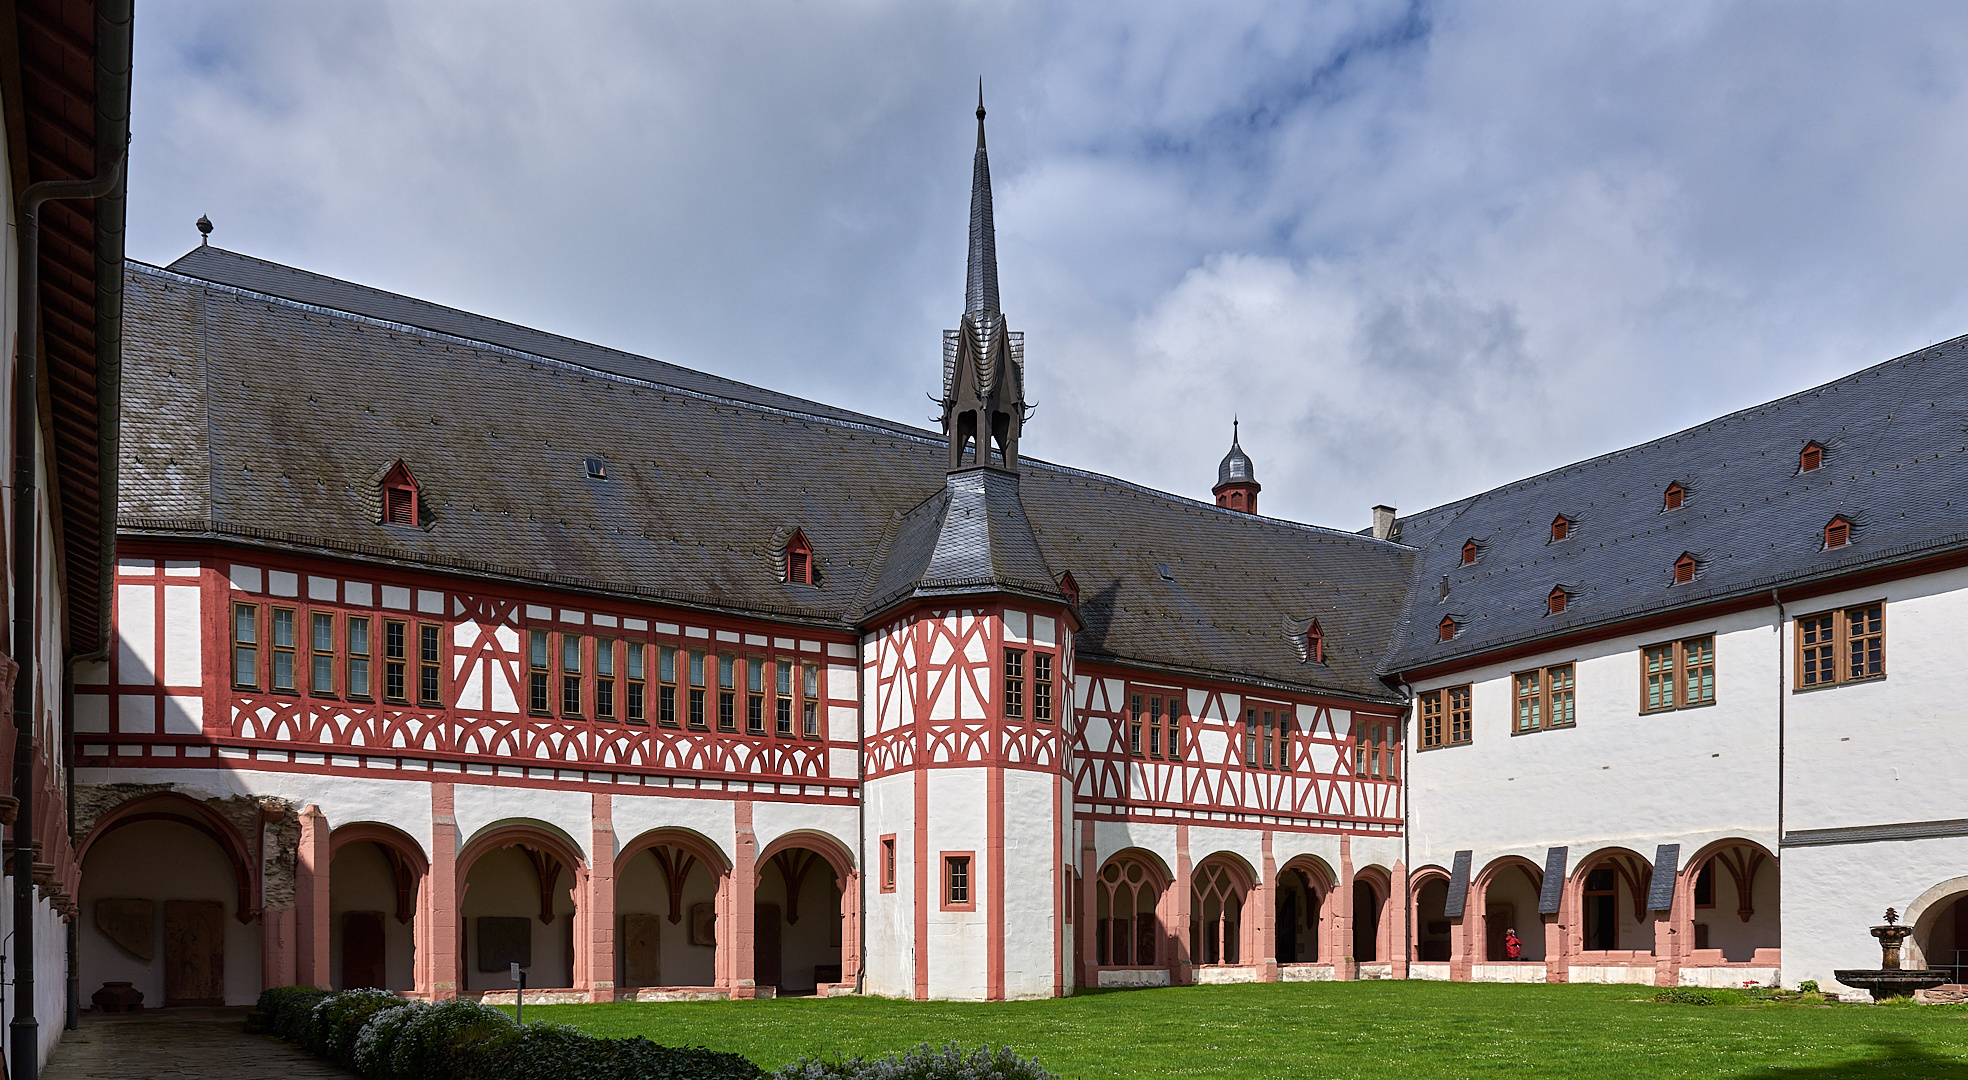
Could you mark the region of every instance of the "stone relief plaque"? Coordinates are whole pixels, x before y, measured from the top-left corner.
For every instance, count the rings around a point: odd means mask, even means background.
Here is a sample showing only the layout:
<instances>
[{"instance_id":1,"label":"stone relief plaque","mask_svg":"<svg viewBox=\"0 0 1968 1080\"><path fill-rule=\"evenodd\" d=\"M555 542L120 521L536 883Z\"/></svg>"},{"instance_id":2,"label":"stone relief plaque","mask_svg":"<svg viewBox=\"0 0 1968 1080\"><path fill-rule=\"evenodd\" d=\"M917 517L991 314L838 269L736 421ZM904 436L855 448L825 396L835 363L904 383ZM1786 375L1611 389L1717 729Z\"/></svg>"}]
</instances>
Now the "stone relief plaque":
<instances>
[{"instance_id":1,"label":"stone relief plaque","mask_svg":"<svg viewBox=\"0 0 1968 1080\"><path fill-rule=\"evenodd\" d=\"M706 903L692 905L690 913L690 941L692 945L712 947L716 946L716 914L714 905Z\"/></svg>"},{"instance_id":2,"label":"stone relief plaque","mask_svg":"<svg viewBox=\"0 0 1968 1080\"><path fill-rule=\"evenodd\" d=\"M95 916L97 928L113 942L136 958L147 963L153 959L155 952L154 902L147 899L105 899L96 900Z\"/></svg>"},{"instance_id":3,"label":"stone relief plaque","mask_svg":"<svg viewBox=\"0 0 1968 1080\"><path fill-rule=\"evenodd\" d=\"M534 919L524 917L478 917L477 922L477 970L481 972L508 972L511 964L516 963L522 968L531 967L531 932Z\"/></svg>"}]
</instances>

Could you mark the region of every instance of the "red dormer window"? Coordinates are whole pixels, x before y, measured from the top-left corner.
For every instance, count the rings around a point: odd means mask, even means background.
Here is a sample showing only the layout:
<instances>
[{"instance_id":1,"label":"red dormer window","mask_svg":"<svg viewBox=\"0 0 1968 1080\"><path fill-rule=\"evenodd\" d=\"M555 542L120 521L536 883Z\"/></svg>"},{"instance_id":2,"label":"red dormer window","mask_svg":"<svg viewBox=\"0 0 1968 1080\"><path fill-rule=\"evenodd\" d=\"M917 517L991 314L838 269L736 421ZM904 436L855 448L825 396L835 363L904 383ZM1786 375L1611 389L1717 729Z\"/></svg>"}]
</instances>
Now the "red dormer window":
<instances>
[{"instance_id":1,"label":"red dormer window","mask_svg":"<svg viewBox=\"0 0 1968 1080\"><path fill-rule=\"evenodd\" d=\"M1480 553L1480 545L1472 538L1465 542L1461 550L1461 565L1470 565L1474 563Z\"/></svg>"},{"instance_id":2,"label":"red dormer window","mask_svg":"<svg viewBox=\"0 0 1968 1080\"><path fill-rule=\"evenodd\" d=\"M1831 519L1824 528L1824 547L1828 549L1841 547L1847 545L1851 539L1851 522L1841 514Z\"/></svg>"},{"instance_id":3,"label":"red dormer window","mask_svg":"<svg viewBox=\"0 0 1968 1080\"><path fill-rule=\"evenodd\" d=\"M1323 631L1316 619L1307 631L1306 644L1306 659L1310 662L1324 664Z\"/></svg>"},{"instance_id":4,"label":"red dormer window","mask_svg":"<svg viewBox=\"0 0 1968 1080\"><path fill-rule=\"evenodd\" d=\"M1569 595L1561 585L1553 589L1548 597L1548 610L1550 614L1557 614L1566 611Z\"/></svg>"},{"instance_id":5,"label":"red dormer window","mask_svg":"<svg viewBox=\"0 0 1968 1080\"><path fill-rule=\"evenodd\" d=\"M1552 520L1551 527L1551 542L1557 542L1567 539L1574 525L1573 520L1563 515L1559 515Z\"/></svg>"},{"instance_id":6,"label":"red dormer window","mask_svg":"<svg viewBox=\"0 0 1968 1080\"><path fill-rule=\"evenodd\" d=\"M1672 482L1667 488L1663 497L1663 511L1672 511L1682 507L1685 497L1685 487L1678 482Z\"/></svg>"},{"instance_id":7,"label":"red dormer window","mask_svg":"<svg viewBox=\"0 0 1968 1080\"><path fill-rule=\"evenodd\" d=\"M405 463L399 459L385 475L380 483L382 502L382 523L416 528L421 522L420 487Z\"/></svg>"},{"instance_id":8,"label":"red dormer window","mask_svg":"<svg viewBox=\"0 0 1968 1080\"><path fill-rule=\"evenodd\" d=\"M1069 571L1062 573L1058 584L1068 604L1076 608L1080 605L1080 586Z\"/></svg>"},{"instance_id":9,"label":"red dormer window","mask_svg":"<svg viewBox=\"0 0 1968 1080\"><path fill-rule=\"evenodd\" d=\"M1445 642L1456 637L1457 625L1452 617L1444 617L1441 621L1438 628L1439 640Z\"/></svg>"},{"instance_id":10,"label":"red dormer window","mask_svg":"<svg viewBox=\"0 0 1968 1080\"><path fill-rule=\"evenodd\" d=\"M1825 446L1814 440L1807 443L1800 453L1799 464L1799 471L1804 472L1816 470L1822 466Z\"/></svg>"},{"instance_id":11,"label":"red dormer window","mask_svg":"<svg viewBox=\"0 0 1968 1080\"><path fill-rule=\"evenodd\" d=\"M807 585L814 585L813 551L812 546L801 531L796 531L787 543L786 552L784 582L788 584Z\"/></svg>"},{"instance_id":12,"label":"red dormer window","mask_svg":"<svg viewBox=\"0 0 1968 1080\"><path fill-rule=\"evenodd\" d=\"M1689 583L1694 580L1698 565L1697 559L1690 553L1684 553L1675 562L1673 568L1674 583L1679 584Z\"/></svg>"}]
</instances>

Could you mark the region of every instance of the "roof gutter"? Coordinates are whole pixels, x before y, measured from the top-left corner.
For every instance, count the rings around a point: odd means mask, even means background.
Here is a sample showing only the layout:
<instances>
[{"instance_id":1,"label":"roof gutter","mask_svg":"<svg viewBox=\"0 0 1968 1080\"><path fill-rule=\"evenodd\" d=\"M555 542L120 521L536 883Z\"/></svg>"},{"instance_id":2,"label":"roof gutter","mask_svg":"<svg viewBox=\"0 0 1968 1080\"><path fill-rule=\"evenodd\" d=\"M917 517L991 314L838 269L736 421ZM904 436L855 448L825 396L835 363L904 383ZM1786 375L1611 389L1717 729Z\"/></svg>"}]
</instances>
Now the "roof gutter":
<instances>
[{"instance_id":1,"label":"roof gutter","mask_svg":"<svg viewBox=\"0 0 1968 1080\"><path fill-rule=\"evenodd\" d=\"M96 22L96 163L98 176L115 173L112 189L97 201L95 224L96 279L96 375L99 413L98 432L100 524L99 611L100 636L87 658L103 659L112 640L113 592L116 569L117 517L120 499L120 425L127 178L126 160L130 134L130 111L133 44L133 0L98 0Z\"/></svg>"}]
</instances>

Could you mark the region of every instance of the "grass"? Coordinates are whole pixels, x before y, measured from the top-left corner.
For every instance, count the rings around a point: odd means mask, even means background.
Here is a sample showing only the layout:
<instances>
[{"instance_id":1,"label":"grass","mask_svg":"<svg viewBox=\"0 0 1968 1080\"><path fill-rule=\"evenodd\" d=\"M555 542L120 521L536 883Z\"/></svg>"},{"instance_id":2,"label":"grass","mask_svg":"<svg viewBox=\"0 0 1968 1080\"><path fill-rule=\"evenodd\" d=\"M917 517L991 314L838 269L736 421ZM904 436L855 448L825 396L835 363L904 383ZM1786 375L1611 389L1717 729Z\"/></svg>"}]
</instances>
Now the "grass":
<instances>
[{"instance_id":1,"label":"grass","mask_svg":"<svg viewBox=\"0 0 1968 1080\"><path fill-rule=\"evenodd\" d=\"M700 1045L741 1053L768 1070L804 1054L875 1055L920 1044L1008 1045L1065 1077L1199 1076L1220 1077L1485 1077L1584 1078L1723 1077L1752 1079L1968 1077L1968 1007L1825 1005L1765 1002L1703 1006L1653 1003L1651 988L1636 986L1455 984L1375 981L1220 986L1088 993L1067 1000L1001 1003L924 1003L861 998L528 1007L526 1018L558 1021L610 1038L641 1035L669 1045Z\"/></svg>"}]
</instances>

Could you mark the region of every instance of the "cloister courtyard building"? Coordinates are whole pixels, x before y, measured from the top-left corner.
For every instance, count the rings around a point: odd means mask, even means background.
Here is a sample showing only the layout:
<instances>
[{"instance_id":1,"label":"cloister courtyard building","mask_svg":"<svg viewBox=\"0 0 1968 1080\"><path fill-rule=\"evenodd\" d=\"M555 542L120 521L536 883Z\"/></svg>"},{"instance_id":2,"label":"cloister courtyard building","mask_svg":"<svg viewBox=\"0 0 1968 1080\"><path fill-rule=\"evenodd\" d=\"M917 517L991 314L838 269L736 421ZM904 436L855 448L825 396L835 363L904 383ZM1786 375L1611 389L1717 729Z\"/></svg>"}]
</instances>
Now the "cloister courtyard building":
<instances>
[{"instance_id":1,"label":"cloister courtyard building","mask_svg":"<svg viewBox=\"0 0 1968 1080\"><path fill-rule=\"evenodd\" d=\"M1968 590L1968 344L1958 339L1694 428L1409 516L1381 506L1361 533L1260 516L1257 468L1236 439L1217 470L1214 506L1023 455L1025 344L1000 310L989 174L979 107L964 307L942 344L942 431L922 430L202 245L167 267L128 265L113 651L77 669L72 697L81 992L128 980L153 1004L244 1003L271 985L379 986L426 996L510 991L512 962L549 996L601 1000L853 992L933 999L1047 998L1081 987L1368 978L1788 985L1869 960L1865 929L1889 903L1907 911L1926 962L1953 965L1968 936L1968 822L1943 802L1966 755L1952 725L1967 682L1954 629Z\"/></svg>"}]
</instances>

